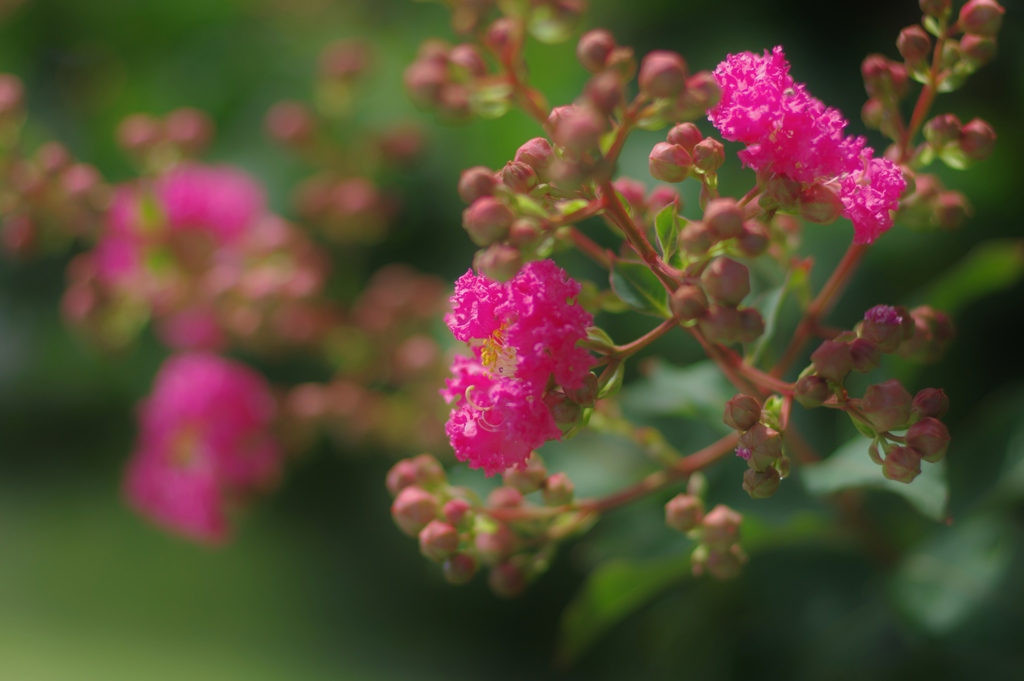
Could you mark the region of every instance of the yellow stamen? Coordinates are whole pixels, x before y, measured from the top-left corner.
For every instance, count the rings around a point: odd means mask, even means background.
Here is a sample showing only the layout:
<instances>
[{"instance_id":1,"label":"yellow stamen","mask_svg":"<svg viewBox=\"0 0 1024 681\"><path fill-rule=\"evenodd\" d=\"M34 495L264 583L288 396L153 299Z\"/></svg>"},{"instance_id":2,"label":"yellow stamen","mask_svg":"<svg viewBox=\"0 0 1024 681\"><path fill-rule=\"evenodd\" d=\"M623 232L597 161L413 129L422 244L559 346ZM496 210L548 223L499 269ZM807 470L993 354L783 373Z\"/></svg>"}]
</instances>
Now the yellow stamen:
<instances>
[{"instance_id":1,"label":"yellow stamen","mask_svg":"<svg viewBox=\"0 0 1024 681\"><path fill-rule=\"evenodd\" d=\"M491 336L483 341L481 353L481 362L489 370L493 376L514 377L516 365L516 352L514 348L506 344L505 334L507 327L507 322L493 332Z\"/></svg>"}]
</instances>

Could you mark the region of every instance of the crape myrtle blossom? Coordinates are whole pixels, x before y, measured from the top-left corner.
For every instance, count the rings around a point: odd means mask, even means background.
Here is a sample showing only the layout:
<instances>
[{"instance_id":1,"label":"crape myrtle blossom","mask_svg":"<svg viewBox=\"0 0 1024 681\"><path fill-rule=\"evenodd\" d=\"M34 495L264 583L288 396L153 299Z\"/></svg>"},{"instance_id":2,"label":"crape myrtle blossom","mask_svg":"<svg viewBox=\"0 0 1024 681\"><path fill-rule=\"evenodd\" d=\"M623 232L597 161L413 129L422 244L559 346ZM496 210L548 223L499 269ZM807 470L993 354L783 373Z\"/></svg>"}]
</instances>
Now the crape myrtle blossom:
<instances>
[{"instance_id":1,"label":"crape myrtle blossom","mask_svg":"<svg viewBox=\"0 0 1024 681\"><path fill-rule=\"evenodd\" d=\"M445 430L458 458L490 475L524 464L531 451L548 440L560 438L561 431L543 400L551 382L566 389L580 389L595 360L576 343L585 338L593 317L575 302L581 287L551 260L530 262L508 283L497 283L470 271L458 280L446 321L457 339L471 345L474 358L456 357L452 366L452 376L442 394L454 407Z\"/></svg>"},{"instance_id":2,"label":"crape myrtle blossom","mask_svg":"<svg viewBox=\"0 0 1024 681\"><path fill-rule=\"evenodd\" d=\"M843 206L842 215L854 222L854 243L870 243L893 225L890 211L895 210L906 183L898 167L887 159L874 158L872 149L865 146L865 138L843 134L848 122L838 110L826 106L807 91L805 85L792 80L781 46L760 56L747 52L730 56L716 68L714 75L722 91L721 101L708 112L710 120L726 139L747 145L738 155L744 164L758 172L771 172L803 184L826 183L836 186Z\"/></svg>"},{"instance_id":3,"label":"crape myrtle blossom","mask_svg":"<svg viewBox=\"0 0 1024 681\"><path fill-rule=\"evenodd\" d=\"M270 431L276 408L267 383L258 373L243 365L208 352L176 355L165 362L156 378L152 394L139 406L139 434L136 449L129 463L124 484L126 499L139 513L170 530L202 543L221 543L228 535L226 509L230 502L272 486L280 476L283 454Z\"/></svg>"}]
</instances>

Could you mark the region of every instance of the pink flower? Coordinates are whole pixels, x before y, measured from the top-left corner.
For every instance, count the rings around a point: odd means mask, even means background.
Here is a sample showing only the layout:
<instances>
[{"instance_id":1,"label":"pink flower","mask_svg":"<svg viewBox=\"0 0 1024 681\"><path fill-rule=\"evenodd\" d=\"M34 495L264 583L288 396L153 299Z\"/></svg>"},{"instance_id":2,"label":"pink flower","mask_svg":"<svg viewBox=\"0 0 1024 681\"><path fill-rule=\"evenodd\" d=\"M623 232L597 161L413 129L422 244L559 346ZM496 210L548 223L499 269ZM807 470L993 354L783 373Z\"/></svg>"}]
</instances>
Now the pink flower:
<instances>
[{"instance_id":1,"label":"pink flower","mask_svg":"<svg viewBox=\"0 0 1024 681\"><path fill-rule=\"evenodd\" d=\"M157 376L152 394L141 406L139 443L128 469L125 490L130 504L157 523L197 540L218 542L226 535L225 507L230 499L269 487L279 478L283 455L269 431L275 415L275 402L263 378L248 367L212 354L194 353L175 356L165 362Z\"/></svg>"},{"instance_id":2,"label":"pink flower","mask_svg":"<svg viewBox=\"0 0 1024 681\"><path fill-rule=\"evenodd\" d=\"M452 312L445 318L456 338L473 346L474 358L456 357L452 366L452 376L442 394L453 407L446 429L457 457L490 475L524 464L531 451L549 440L561 438L561 431L544 401L550 381L567 388L580 388L595 360L579 346L593 317L574 302L581 286L550 260L528 263L512 280L504 284L467 272L458 282L451 300Z\"/></svg>"},{"instance_id":3,"label":"pink flower","mask_svg":"<svg viewBox=\"0 0 1024 681\"><path fill-rule=\"evenodd\" d=\"M899 169L891 161L873 158L873 151L864 145L865 139L843 134L848 122L838 110L828 107L808 93L805 86L792 80L781 46L762 56L746 53L731 55L715 69L714 75L722 90L722 99L709 113L709 118L726 139L748 145L739 155L744 164L759 172L772 172L805 184L837 180L841 188L843 215L853 222L855 230L854 243L870 243L893 224L889 211L895 209L905 184Z\"/></svg>"}]
</instances>

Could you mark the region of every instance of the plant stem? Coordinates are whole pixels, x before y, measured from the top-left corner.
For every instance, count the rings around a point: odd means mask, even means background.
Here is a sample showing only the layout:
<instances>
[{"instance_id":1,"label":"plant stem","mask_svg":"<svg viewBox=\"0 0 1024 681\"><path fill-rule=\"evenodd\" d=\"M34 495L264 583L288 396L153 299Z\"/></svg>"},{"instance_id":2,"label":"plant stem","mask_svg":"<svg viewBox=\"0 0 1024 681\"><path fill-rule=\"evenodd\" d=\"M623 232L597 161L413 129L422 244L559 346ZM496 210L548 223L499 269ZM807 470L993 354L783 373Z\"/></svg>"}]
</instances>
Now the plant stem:
<instances>
[{"instance_id":1,"label":"plant stem","mask_svg":"<svg viewBox=\"0 0 1024 681\"><path fill-rule=\"evenodd\" d=\"M936 41L929 73L928 82L924 84L914 108L910 122L903 130L899 143L900 154L899 163L906 163L911 157L911 146L914 137L921 126L931 107L937 93L939 69L940 68L944 43L951 34L951 29L947 29Z\"/></svg>"},{"instance_id":2,"label":"plant stem","mask_svg":"<svg viewBox=\"0 0 1024 681\"><path fill-rule=\"evenodd\" d=\"M624 358L634 354L662 336L677 326L678 322L673 318L664 322L654 329L643 336L625 345L615 347L611 354L616 357Z\"/></svg>"},{"instance_id":3,"label":"plant stem","mask_svg":"<svg viewBox=\"0 0 1024 681\"><path fill-rule=\"evenodd\" d=\"M653 272L670 292L675 290L678 286L678 282L675 276L664 263L643 232L631 218L619 200L615 190L609 179L601 183L604 206L607 210L608 217L624 235L634 250L647 264Z\"/></svg>"},{"instance_id":4,"label":"plant stem","mask_svg":"<svg viewBox=\"0 0 1024 681\"><path fill-rule=\"evenodd\" d=\"M607 251L574 226L569 228L569 235L574 245L585 255L606 269L611 269L611 259Z\"/></svg>"}]
</instances>

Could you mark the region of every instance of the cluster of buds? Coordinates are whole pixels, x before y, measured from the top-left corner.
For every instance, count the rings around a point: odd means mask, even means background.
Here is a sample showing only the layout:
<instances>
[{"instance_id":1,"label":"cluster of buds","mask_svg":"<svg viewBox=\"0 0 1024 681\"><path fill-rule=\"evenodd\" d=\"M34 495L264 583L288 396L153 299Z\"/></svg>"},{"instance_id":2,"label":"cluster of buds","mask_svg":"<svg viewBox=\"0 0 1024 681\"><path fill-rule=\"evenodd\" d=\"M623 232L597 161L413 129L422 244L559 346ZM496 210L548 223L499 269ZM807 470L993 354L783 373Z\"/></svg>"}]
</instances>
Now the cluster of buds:
<instances>
[{"instance_id":1,"label":"cluster of buds","mask_svg":"<svg viewBox=\"0 0 1024 681\"><path fill-rule=\"evenodd\" d=\"M742 516L727 506L719 504L705 514L704 504L691 479L688 491L674 496L665 506L666 524L672 529L686 534L697 543L690 558L694 576L700 576L705 573L718 580L734 579L748 559L739 542Z\"/></svg>"},{"instance_id":2,"label":"cluster of buds","mask_svg":"<svg viewBox=\"0 0 1024 681\"><path fill-rule=\"evenodd\" d=\"M499 597L513 597L523 592L531 580L546 570L558 543L576 531L586 521L586 514L572 510L574 485L564 473L549 474L539 456L535 453L524 467L510 470L503 477L503 485L491 491L484 504L472 490L449 485L443 469L434 457L426 454L398 462L387 474L387 487L394 499L391 510L394 521L406 535L418 537L421 552L428 560L440 564L445 579L452 584L468 583L482 566L488 568L488 585ZM530 496L536 497L536 503L529 501Z\"/></svg>"},{"instance_id":3,"label":"cluster of buds","mask_svg":"<svg viewBox=\"0 0 1024 681\"><path fill-rule=\"evenodd\" d=\"M961 192L947 189L936 175L922 173L916 175L913 181L913 191L902 199L897 215L897 221L914 229L958 229L971 213L971 204Z\"/></svg>"},{"instance_id":4,"label":"cluster of buds","mask_svg":"<svg viewBox=\"0 0 1024 681\"><path fill-rule=\"evenodd\" d=\"M773 397L762 407L757 398L750 395L742 394L734 397L727 402L724 409L723 422L740 434L736 455L746 461L749 467L743 477L743 488L753 499L769 498L775 494L783 478L787 477L790 469L790 460L783 452L782 425L780 421L780 401Z\"/></svg>"},{"instance_id":5,"label":"cluster of buds","mask_svg":"<svg viewBox=\"0 0 1024 681\"><path fill-rule=\"evenodd\" d=\"M126 117L119 125L116 132L116 138L119 145L144 171L151 173L161 173L184 161L197 159L206 149L214 137L214 125L208 114L195 108L179 108L162 117L141 113Z\"/></svg>"}]
</instances>

